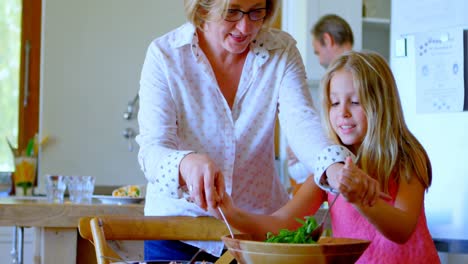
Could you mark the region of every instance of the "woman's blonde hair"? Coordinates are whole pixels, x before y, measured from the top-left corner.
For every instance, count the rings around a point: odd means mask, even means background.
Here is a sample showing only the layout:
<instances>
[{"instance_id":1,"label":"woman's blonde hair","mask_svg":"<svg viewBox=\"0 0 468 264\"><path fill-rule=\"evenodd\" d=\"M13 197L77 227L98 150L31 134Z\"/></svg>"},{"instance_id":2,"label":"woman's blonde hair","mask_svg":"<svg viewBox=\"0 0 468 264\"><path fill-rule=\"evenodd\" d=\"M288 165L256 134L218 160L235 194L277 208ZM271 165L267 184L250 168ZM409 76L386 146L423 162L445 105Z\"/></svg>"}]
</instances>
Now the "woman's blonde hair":
<instances>
[{"instance_id":1,"label":"woman's blonde hair","mask_svg":"<svg viewBox=\"0 0 468 264\"><path fill-rule=\"evenodd\" d=\"M230 0L184 0L184 7L187 19L191 23L196 27L201 27L204 22L217 21L222 18L224 11L229 7ZM275 19L279 9L280 5L280 0L266 0L267 15L266 16L263 23L264 27L269 27Z\"/></svg>"},{"instance_id":2,"label":"woman's blonde hair","mask_svg":"<svg viewBox=\"0 0 468 264\"><path fill-rule=\"evenodd\" d=\"M367 132L361 145L357 151L358 165L367 173L378 180L384 191L388 193L388 184L390 177L394 176L397 182L402 179L409 181L412 177L416 177L426 189L431 185L432 177L432 171L429 158L424 148L416 138L409 130L405 122L399 95L394 77L386 61L379 54L372 52L360 52L350 51L337 58L329 67L322 81L322 100L323 108L322 115L327 135L337 143L343 144L331 127L329 116L330 106L330 83L336 71L343 70L350 72L353 77L353 85L358 89L359 99L367 118Z\"/></svg>"}]
</instances>

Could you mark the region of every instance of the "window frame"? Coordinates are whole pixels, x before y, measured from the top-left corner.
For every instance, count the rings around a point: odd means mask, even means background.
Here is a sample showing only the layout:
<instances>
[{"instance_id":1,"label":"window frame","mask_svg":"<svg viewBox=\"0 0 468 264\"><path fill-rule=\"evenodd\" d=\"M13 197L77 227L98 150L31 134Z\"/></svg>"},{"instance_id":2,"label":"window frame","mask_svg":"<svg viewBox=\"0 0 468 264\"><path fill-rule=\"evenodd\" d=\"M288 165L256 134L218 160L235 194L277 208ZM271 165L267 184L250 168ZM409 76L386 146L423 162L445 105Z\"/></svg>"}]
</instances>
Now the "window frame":
<instances>
[{"instance_id":1,"label":"window frame","mask_svg":"<svg viewBox=\"0 0 468 264\"><path fill-rule=\"evenodd\" d=\"M40 90L40 70L41 48L42 0L22 0L21 37L21 49L19 91L19 104L18 137L18 149L25 149L29 139L38 133L39 127L39 112ZM26 68L26 59L27 61L26 51L28 41L30 47L28 61L29 61L28 70ZM25 105L25 83L28 85L27 90L27 97ZM27 80L25 74L26 70L29 74Z\"/></svg>"}]
</instances>

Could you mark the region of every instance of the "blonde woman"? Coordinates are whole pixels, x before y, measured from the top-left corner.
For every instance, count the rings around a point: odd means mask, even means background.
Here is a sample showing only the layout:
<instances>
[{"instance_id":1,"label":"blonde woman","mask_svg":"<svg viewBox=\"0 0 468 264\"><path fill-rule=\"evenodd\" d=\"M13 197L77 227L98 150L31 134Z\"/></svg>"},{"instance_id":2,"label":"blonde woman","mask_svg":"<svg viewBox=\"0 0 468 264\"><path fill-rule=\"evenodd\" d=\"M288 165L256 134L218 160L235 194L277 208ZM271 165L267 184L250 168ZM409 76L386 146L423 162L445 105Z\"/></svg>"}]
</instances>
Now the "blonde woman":
<instances>
[{"instance_id":1,"label":"blonde woman","mask_svg":"<svg viewBox=\"0 0 468 264\"><path fill-rule=\"evenodd\" d=\"M140 109L138 116L140 132L136 139L140 146L139 162L148 181L144 215L159 216L175 215L196 216L210 215L207 209L215 208L225 193L229 194L238 206L249 212L267 214L274 212L287 202L288 198L274 167L274 129L277 116L292 149L298 157L311 171L314 166L315 156L328 144L320 125L319 117L313 109L311 99L308 95L304 66L294 40L286 33L269 27L278 10L279 0L185 0L185 6L188 23L156 39L150 44L142 70L139 95ZM210 254L199 258L210 261L212 255L219 256L223 247L222 243L191 241L146 241L145 246L145 259L188 260L200 247Z\"/></svg>"}]
</instances>

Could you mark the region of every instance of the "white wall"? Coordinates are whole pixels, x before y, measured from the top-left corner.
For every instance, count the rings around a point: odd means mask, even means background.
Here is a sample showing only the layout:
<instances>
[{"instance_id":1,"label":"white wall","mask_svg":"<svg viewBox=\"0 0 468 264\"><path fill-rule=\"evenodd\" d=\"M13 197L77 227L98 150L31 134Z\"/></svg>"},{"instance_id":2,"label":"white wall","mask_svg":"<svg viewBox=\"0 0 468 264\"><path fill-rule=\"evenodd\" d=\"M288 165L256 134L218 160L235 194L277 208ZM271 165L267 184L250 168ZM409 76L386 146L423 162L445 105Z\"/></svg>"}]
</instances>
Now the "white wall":
<instances>
[{"instance_id":1,"label":"white wall","mask_svg":"<svg viewBox=\"0 0 468 264\"><path fill-rule=\"evenodd\" d=\"M468 28L468 3L464 0L438 0L409 2L405 0L392 0L391 41L391 66L395 76L399 90L406 121L410 129L421 142L425 148L431 160L433 176L432 185L427 192L425 200L425 207L428 224L433 238L450 240L457 239L466 241L468 237L468 172L468 164L466 160L466 150L468 146L466 139L466 132L468 128L468 112L448 113L416 113L416 99L417 71L416 66L417 54L415 44L419 33L435 31L446 28L462 26ZM442 252L441 257L442 263L468 263L468 255L446 254ZM408 55L404 57L395 57L395 47L396 39L407 38Z\"/></svg>"},{"instance_id":2,"label":"white wall","mask_svg":"<svg viewBox=\"0 0 468 264\"><path fill-rule=\"evenodd\" d=\"M55 173L66 175L83 174L96 176L96 185L120 185L132 183L144 183L145 180L137 162L137 148L136 143L134 152L129 152L127 143L121 134L124 127L131 127L137 130L136 118L131 121L122 119L127 103L138 93L140 70L150 41L184 22L183 1L125 0L43 0L42 65L40 115L40 134L44 136L49 135L50 141L40 154L39 183L42 190L44 174Z\"/></svg>"}]
</instances>

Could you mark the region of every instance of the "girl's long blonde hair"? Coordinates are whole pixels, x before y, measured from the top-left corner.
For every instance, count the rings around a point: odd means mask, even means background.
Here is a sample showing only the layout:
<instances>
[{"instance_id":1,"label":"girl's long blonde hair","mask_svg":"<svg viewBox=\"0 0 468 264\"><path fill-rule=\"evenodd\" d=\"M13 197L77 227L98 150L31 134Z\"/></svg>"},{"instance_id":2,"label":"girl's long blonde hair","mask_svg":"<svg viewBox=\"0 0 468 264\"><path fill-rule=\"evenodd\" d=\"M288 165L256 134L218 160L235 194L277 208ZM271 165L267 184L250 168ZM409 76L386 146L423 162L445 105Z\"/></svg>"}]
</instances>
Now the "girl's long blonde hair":
<instances>
[{"instance_id":1,"label":"girl's long blonde hair","mask_svg":"<svg viewBox=\"0 0 468 264\"><path fill-rule=\"evenodd\" d=\"M337 58L329 67L322 81L322 102L323 106L322 117L327 135L337 143L343 144L331 127L329 116L330 106L330 82L335 72L342 69L348 71L352 74L354 87L358 89L360 103L367 117L367 125L368 129L363 141L356 154L358 158L358 165L367 173L378 180L384 191L388 193L388 184L391 176L395 176L397 182L402 179L409 181L412 177L416 177L426 189L431 185L432 177L432 171L429 158L424 148L416 138L409 130L405 122L400 100L395 80L391 70L385 60L379 54L372 52L360 52L350 51Z\"/></svg>"}]
</instances>

